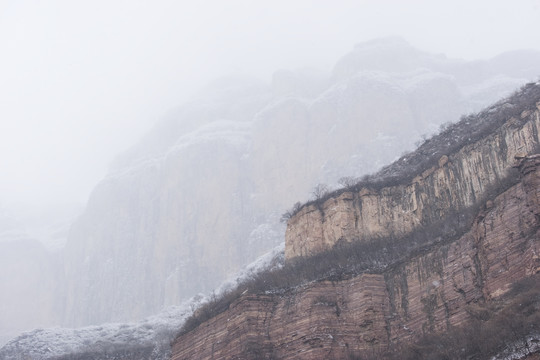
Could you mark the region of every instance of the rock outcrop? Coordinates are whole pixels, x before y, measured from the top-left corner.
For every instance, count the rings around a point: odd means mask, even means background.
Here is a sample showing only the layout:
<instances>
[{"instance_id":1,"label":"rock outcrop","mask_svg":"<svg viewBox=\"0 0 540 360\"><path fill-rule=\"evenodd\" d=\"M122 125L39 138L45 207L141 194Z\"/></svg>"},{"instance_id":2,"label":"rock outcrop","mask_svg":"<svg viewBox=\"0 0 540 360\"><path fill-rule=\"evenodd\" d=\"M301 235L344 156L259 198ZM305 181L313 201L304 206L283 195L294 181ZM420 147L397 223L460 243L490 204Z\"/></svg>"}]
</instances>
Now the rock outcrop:
<instances>
[{"instance_id":1,"label":"rock outcrop","mask_svg":"<svg viewBox=\"0 0 540 360\"><path fill-rule=\"evenodd\" d=\"M401 237L422 226L427 226L449 215L469 207L484 197L487 191L497 186L506 176L517 154L530 153L539 146L540 114L540 103L535 111L525 111L518 117L511 118L495 131L478 141L463 147L456 152L442 155L435 164L422 170L420 174L403 184L384 187L378 190L370 187L362 187L357 191L346 191L323 202L318 202L304 207L288 221L286 236L286 257L309 256L331 248L339 241L367 241L386 236Z\"/></svg>"},{"instance_id":2,"label":"rock outcrop","mask_svg":"<svg viewBox=\"0 0 540 360\"><path fill-rule=\"evenodd\" d=\"M486 301L504 294L514 282L540 271L539 203L540 156L521 157L518 166L522 175L521 181L486 203L486 207L477 216L471 228L462 236L454 241L436 246L388 268L381 273L363 274L339 281L320 280L291 290L284 294L245 295L233 302L229 309L178 338L174 343L172 359L259 359L282 358L309 359L331 359L346 358L353 355L377 355L390 345L410 341L427 332L441 330L463 323L470 315L463 309L467 304Z\"/></svg>"}]
</instances>

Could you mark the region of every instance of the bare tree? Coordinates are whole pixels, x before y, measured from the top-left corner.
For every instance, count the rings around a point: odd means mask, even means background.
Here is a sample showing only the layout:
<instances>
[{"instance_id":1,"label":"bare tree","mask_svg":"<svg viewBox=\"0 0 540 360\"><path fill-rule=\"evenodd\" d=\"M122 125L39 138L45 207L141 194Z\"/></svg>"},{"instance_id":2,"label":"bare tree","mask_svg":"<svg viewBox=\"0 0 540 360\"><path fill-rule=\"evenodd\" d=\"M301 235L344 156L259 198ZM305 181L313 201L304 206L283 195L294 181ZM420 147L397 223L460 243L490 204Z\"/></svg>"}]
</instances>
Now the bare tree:
<instances>
[{"instance_id":1,"label":"bare tree","mask_svg":"<svg viewBox=\"0 0 540 360\"><path fill-rule=\"evenodd\" d=\"M344 176L346 177L342 177L338 180L338 184L339 184L345 188L351 188L355 186L359 181L359 179L355 177L349 176Z\"/></svg>"},{"instance_id":2,"label":"bare tree","mask_svg":"<svg viewBox=\"0 0 540 360\"><path fill-rule=\"evenodd\" d=\"M286 211L286 212L281 215L280 222L284 223L286 222L293 216L297 213L298 213L302 206L303 205L299 202L296 202L291 209Z\"/></svg>"},{"instance_id":3,"label":"bare tree","mask_svg":"<svg viewBox=\"0 0 540 360\"><path fill-rule=\"evenodd\" d=\"M317 184L312 192L313 199L317 201L321 199L329 193L329 187L325 184Z\"/></svg>"}]
</instances>

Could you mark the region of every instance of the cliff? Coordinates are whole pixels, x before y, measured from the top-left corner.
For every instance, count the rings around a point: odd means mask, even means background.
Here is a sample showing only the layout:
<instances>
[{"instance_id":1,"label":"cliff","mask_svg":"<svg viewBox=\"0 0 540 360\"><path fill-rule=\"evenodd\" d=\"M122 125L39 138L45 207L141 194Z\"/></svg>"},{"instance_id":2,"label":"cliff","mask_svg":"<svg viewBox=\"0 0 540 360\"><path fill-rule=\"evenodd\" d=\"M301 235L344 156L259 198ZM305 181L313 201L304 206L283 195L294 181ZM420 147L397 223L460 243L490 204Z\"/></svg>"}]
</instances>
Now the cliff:
<instances>
[{"instance_id":1,"label":"cliff","mask_svg":"<svg viewBox=\"0 0 540 360\"><path fill-rule=\"evenodd\" d=\"M429 140L413 153L406 155L371 178L330 194L297 209L288 222L285 253L292 270L295 264L328 257L332 259L340 248L351 249L353 245L387 244L379 250L390 253L405 243L403 255L385 257L373 252L375 267L359 269L342 258L333 265L336 271L318 273L295 284L290 282L280 290L267 284L267 292L249 285L241 296L198 325L186 328L173 344L172 359L207 358L218 359L287 358L310 359L379 356L392 347L411 343L426 334L447 330L466 323L472 317L465 309L472 304L489 303L507 293L513 284L540 271L540 259L538 255L540 215L540 155L527 155L538 151L540 118L540 86L530 83L521 92L473 117L468 117ZM519 174L512 173L511 168L517 168Z\"/></svg>"},{"instance_id":2,"label":"cliff","mask_svg":"<svg viewBox=\"0 0 540 360\"><path fill-rule=\"evenodd\" d=\"M335 184L342 175L355 174L359 176L374 171L414 145L422 133L431 133L445 123L456 120L460 114L476 111L507 94L539 73L540 53L508 53L506 60L463 61L421 52L400 39L379 39L356 47L336 64L332 74L321 74L308 71L277 71L270 85L249 79L229 78L215 82L191 101L172 111L151 131L113 164L107 177L96 186L83 213L71 227L58 272L38 271L41 276L33 276L34 281L16 281L9 262L0 262L0 266L8 276L0 280L0 289L9 297L0 313L0 332L9 327L9 337L19 330L56 325L75 327L101 323L135 321L201 292L209 293L244 265L283 241L284 226L278 222L280 215L293 199L305 198L316 183ZM42 341L39 337L21 335L9 348L27 349L36 344L51 344L51 339ZM27 313L32 321L15 324L14 313ZM61 291L51 291L53 276L63 285ZM34 306L36 299L42 299L52 306ZM406 224L397 226L396 234L406 233ZM39 316L30 316L29 308L41 309ZM369 188L375 200L382 188ZM14 282L21 288L16 294L9 290ZM433 212L427 203L421 211L424 215ZM436 155L436 161L451 152ZM79 343L89 343L82 334ZM517 114L518 124L526 122ZM27 258L31 270L34 259ZM389 205L382 204L381 209L387 210ZM347 219L343 211L343 227Z\"/></svg>"},{"instance_id":3,"label":"cliff","mask_svg":"<svg viewBox=\"0 0 540 360\"><path fill-rule=\"evenodd\" d=\"M244 78L230 78L217 81L191 101L174 110L137 144L116 162L108 175L94 190L83 214L72 226L64 252L65 293L59 296L65 303L61 324L65 326L81 326L113 321L135 321L201 292L209 293L240 268L283 241L284 226L279 223L279 216L293 199L306 196L317 182L334 183L345 174L370 172L391 161L398 154L413 147L420 134L437 128L440 124L455 120L460 114L478 110L505 95L526 81L531 76L512 76L514 65L492 71L491 61L474 63L443 58L422 52L403 41L379 40L366 47L358 47L337 64L333 74L316 74L300 71L281 71L276 73L271 84ZM467 80L459 74L473 65L482 76ZM405 67L391 64L400 61L403 48L412 56Z\"/></svg>"},{"instance_id":4,"label":"cliff","mask_svg":"<svg viewBox=\"0 0 540 360\"><path fill-rule=\"evenodd\" d=\"M197 358L204 359L268 359L272 358L327 359L348 358L359 354L368 355L379 354L391 345L408 342L434 330L442 330L462 324L470 316L464 309L467 304L489 301L506 293L514 282L540 271L539 243L540 205L539 201L540 155L520 159L519 167L522 176L520 181L487 203L487 207L479 213L469 231L454 241L437 245L388 268L381 273L356 275L340 281L320 280L292 289L283 294L245 295L232 303L229 309L178 338L173 345L173 360Z\"/></svg>"},{"instance_id":5,"label":"cliff","mask_svg":"<svg viewBox=\"0 0 540 360\"><path fill-rule=\"evenodd\" d=\"M401 237L420 227L425 227L453 213L459 212L471 206L484 197L487 191L496 187L504 180L517 154L530 153L539 146L540 103L533 109L526 109L517 116L508 118L501 126L475 142L468 141L473 134L468 132L469 124L461 124L465 129L462 141L466 144L453 153L445 153L436 149L432 152L428 148L430 144L420 147L415 154L405 156L396 162L406 161L408 157L418 156L423 153L428 153L433 165L420 167L418 172L408 179L404 176L393 182L401 182L394 186L386 186L378 184L356 185L354 190L345 189L324 201L319 201L306 205L289 219L286 234L286 258L290 259L299 256L309 256L331 248L339 241L367 241L386 236ZM443 138L451 136L452 129L429 142L445 142ZM382 173L391 172L390 169L383 169Z\"/></svg>"}]
</instances>

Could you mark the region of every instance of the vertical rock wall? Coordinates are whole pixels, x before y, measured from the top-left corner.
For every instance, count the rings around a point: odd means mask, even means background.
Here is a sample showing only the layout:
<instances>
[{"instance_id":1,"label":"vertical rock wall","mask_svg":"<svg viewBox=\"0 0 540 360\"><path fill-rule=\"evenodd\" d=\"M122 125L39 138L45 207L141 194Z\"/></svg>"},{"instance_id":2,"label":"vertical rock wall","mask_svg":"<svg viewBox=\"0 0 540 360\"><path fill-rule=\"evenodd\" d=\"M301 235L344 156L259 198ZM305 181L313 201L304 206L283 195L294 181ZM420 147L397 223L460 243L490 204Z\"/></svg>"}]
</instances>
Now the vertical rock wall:
<instances>
[{"instance_id":1,"label":"vertical rock wall","mask_svg":"<svg viewBox=\"0 0 540 360\"><path fill-rule=\"evenodd\" d=\"M364 241L384 236L393 236L398 237L409 233L420 226L424 226L434 223L452 212L457 212L472 205L482 198L489 188L497 185L505 176L512 165L516 154L532 152L539 144L540 113L538 111L523 113L520 118L511 118L496 131L477 142L463 147L455 153L442 156L437 164L426 170L404 185L385 187L378 191L364 187L358 192L345 192L322 203L306 206L289 220L286 233L286 247L285 254L288 259L300 256L308 256L329 249L340 240L353 241Z\"/></svg>"}]
</instances>

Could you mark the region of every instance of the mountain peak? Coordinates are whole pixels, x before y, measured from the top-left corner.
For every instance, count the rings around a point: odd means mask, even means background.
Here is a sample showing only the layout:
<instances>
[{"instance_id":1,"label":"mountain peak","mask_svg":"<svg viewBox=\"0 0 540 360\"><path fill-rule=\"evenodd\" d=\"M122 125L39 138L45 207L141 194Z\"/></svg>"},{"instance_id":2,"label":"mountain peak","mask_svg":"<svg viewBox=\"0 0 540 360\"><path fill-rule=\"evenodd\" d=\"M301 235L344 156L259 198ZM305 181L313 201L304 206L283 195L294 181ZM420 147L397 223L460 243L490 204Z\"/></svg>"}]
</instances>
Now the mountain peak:
<instances>
[{"instance_id":1,"label":"mountain peak","mask_svg":"<svg viewBox=\"0 0 540 360\"><path fill-rule=\"evenodd\" d=\"M370 40L362 42L356 43L353 50L363 50L377 48L398 48L402 47L413 48L411 44L403 38L399 36L390 36L386 37L377 38Z\"/></svg>"},{"instance_id":2,"label":"mountain peak","mask_svg":"<svg viewBox=\"0 0 540 360\"><path fill-rule=\"evenodd\" d=\"M338 81L349 77L359 72L366 71L381 71L394 73L407 72L413 71L419 68L432 68L436 69L440 68L441 61L446 61L445 59L422 51L413 46L401 37L393 36L389 37L380 38L356 44L353 50L338 61L333 71L334 78Z\"/></svg>"}]
</instances>

